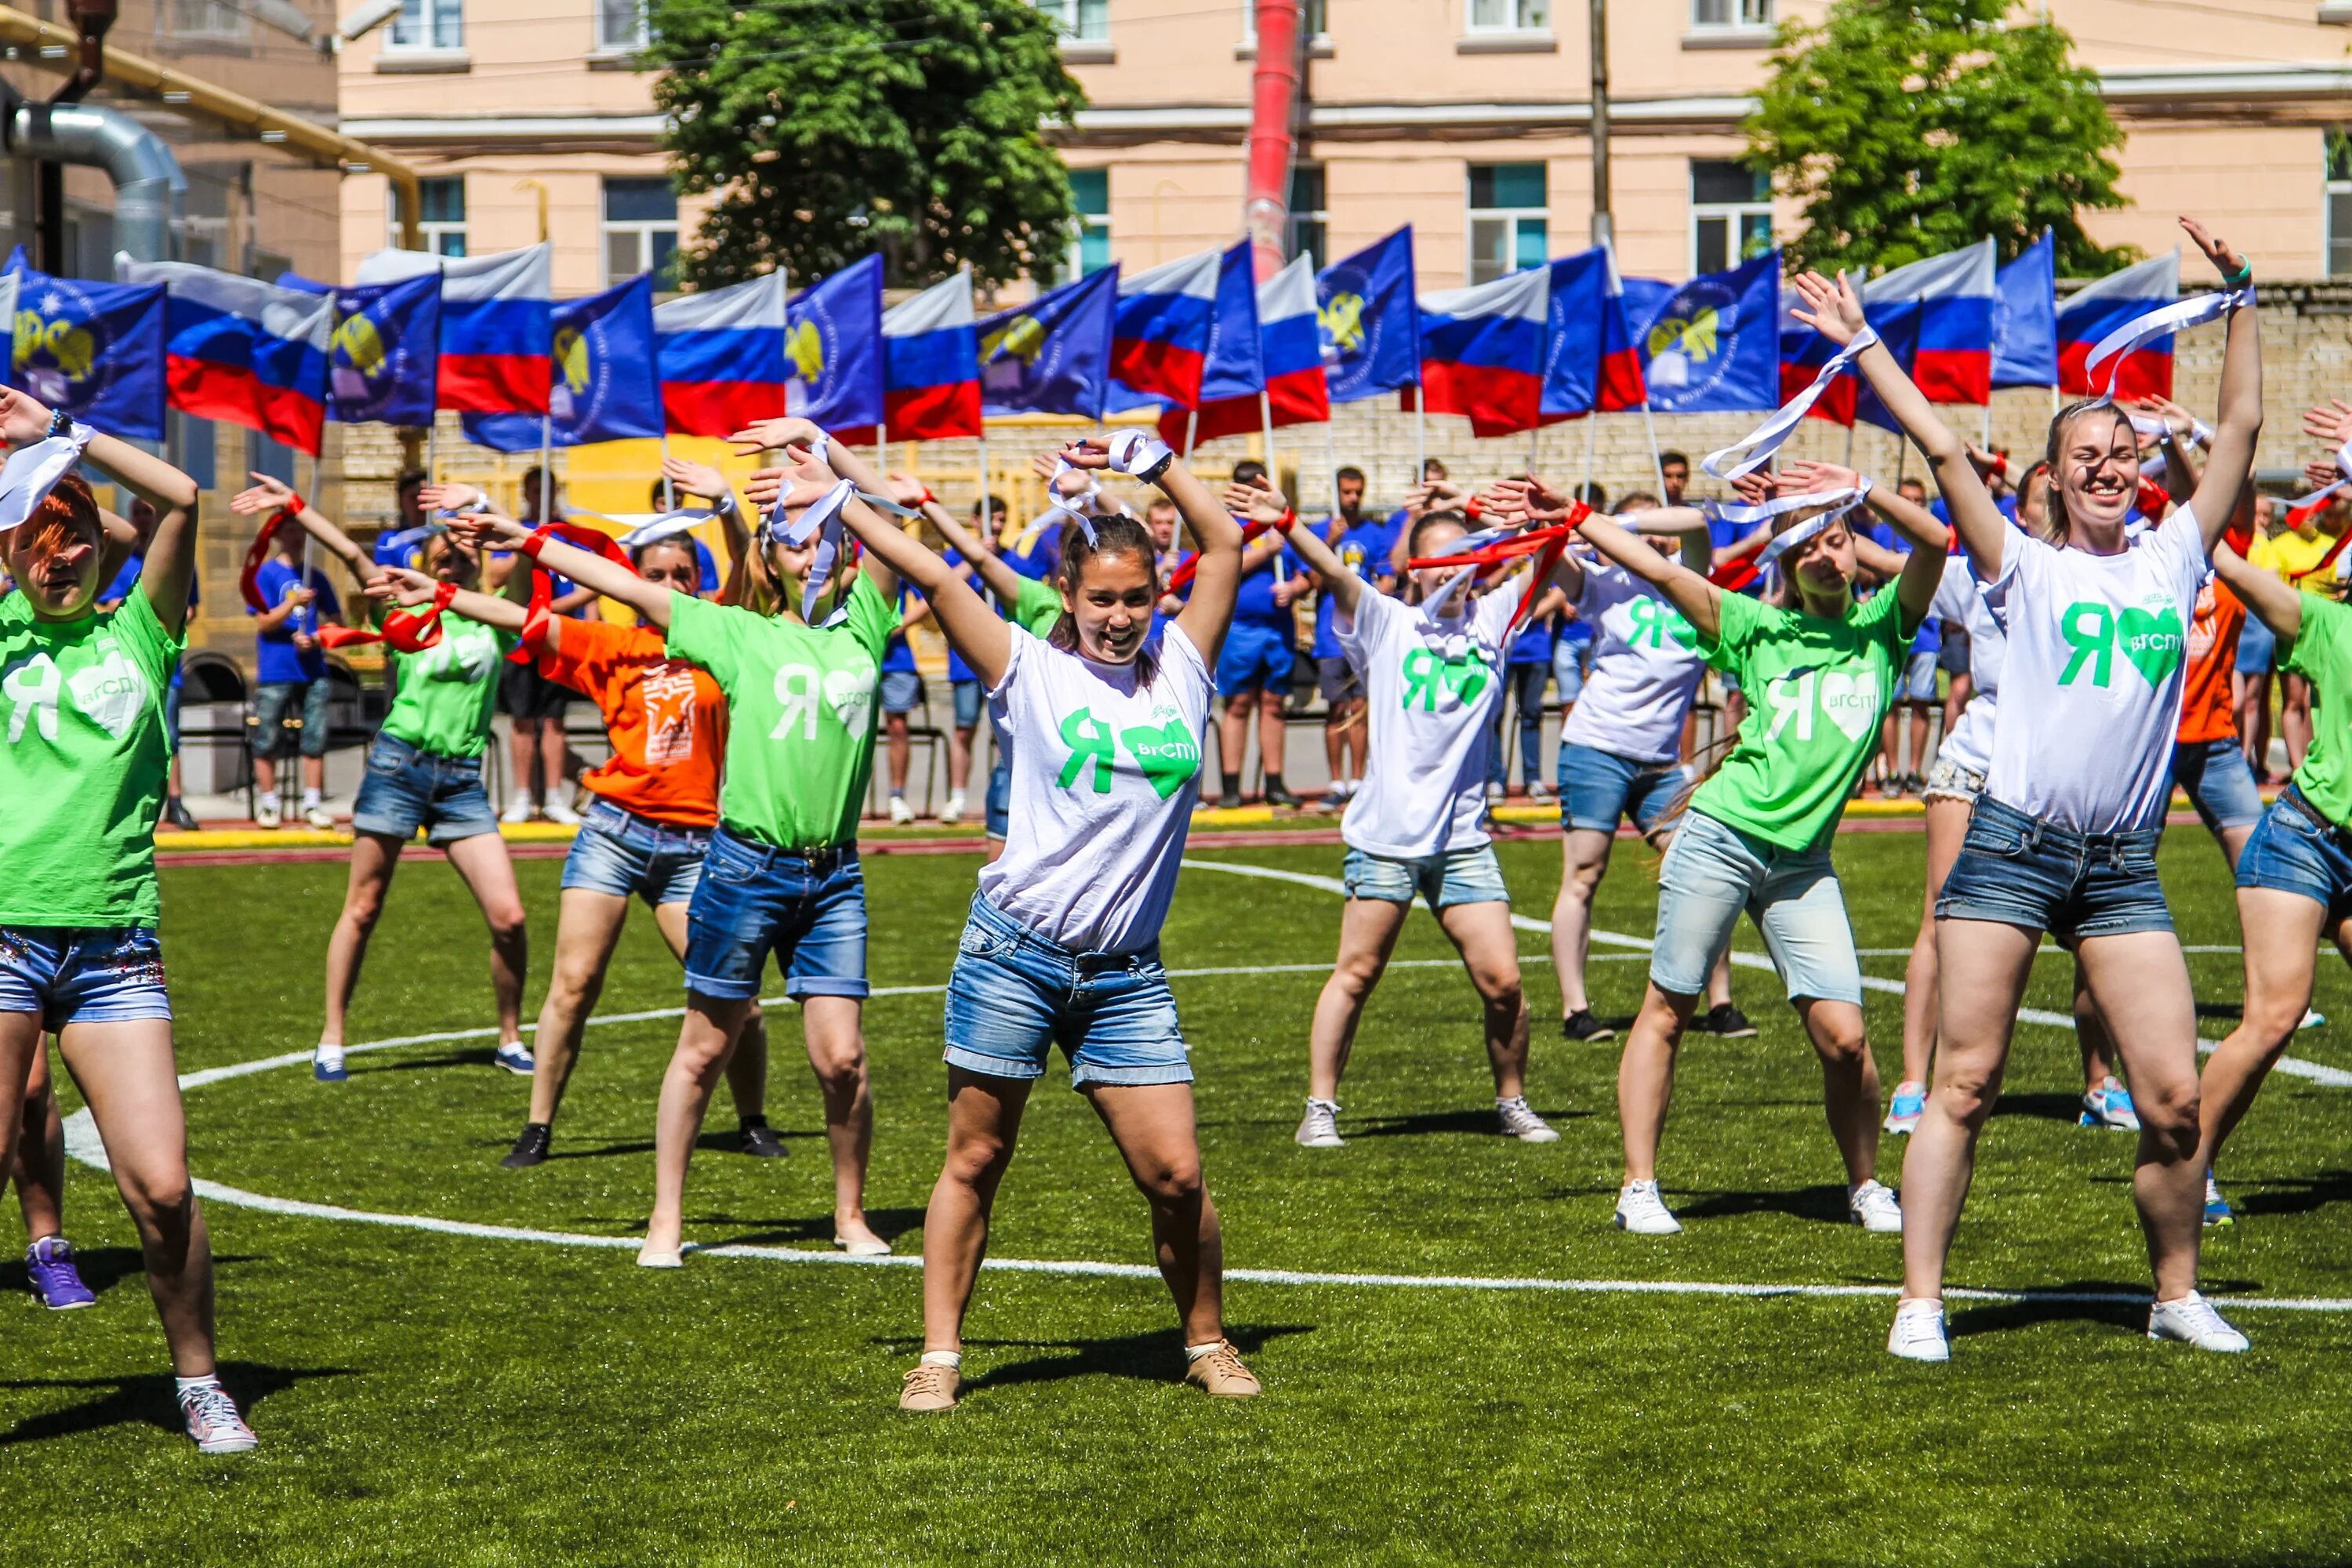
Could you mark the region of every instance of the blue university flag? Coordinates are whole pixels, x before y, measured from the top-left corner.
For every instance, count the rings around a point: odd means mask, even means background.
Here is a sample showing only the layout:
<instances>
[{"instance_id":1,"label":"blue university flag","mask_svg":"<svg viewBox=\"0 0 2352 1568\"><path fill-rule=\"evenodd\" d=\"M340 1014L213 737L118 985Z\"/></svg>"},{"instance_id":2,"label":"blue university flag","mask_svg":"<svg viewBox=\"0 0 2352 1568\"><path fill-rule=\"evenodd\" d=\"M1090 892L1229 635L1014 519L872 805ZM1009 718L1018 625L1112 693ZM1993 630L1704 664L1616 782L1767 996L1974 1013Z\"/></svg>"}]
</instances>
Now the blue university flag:
<instances>
[{"instance_id":1,"label":"blue university flag","mask_svg":"<svg viewBox=\"0 0 2352 1568\"><path fill-rule=\"evenodd\" d=\"M1047 413L1100 419L1108 382L1114 315L1120 269L1114 265L1021 306L983 318L977 323L983 413L994 416Z\"/></svg>"},{"instance_id":2,"label":"blue university flag","mask_svg":"<svg viewBox=\"0 0 2352 1568\"><path fill-rule=\"evenodd\" d=\"M787 410L829 430L875 427L886 419L885 363L881 322L883 263L879 255L871 255L793 295L788 304L784 342Z\"/></svg>"},{"instance_id":3,"label":"blue university flag","mask_svg":"<svg viewBox=\"0 0 2352 1568\"><path fill-rule=\"evenodd\" d=\"M1319 331L1331 404L1356 401L1419 384L1422 350L1414 280L1412 229L1409 224L1369 247L1321 269L1317 278Z\"/></svg>"},{"instance_id":4,"label":"blue university flag","mask_svg":"<svg viewBox=\"0 0 2352 1568\"><path fill-rule=\"evenodd\" d=\"M1653 408L1659 413L1769 412L1780 406L1780 353L1778 333L1780 254L1776 249L1727 271L1701 275L1680 284L1632 277L1623 280L1624 305Z\"/></svg>"},{"instance_id":5,"label":"blue university flag","mask_svg":"<svg viewBox=\"0 0 2352 1568\"><path fill-rule=\"evenodd\" d=\"M166 399L166 291L161 284L141 286L59 278L32 269L21 245L10 254L5 269L17 279L10 382L51 407L119 437L159 441L163 438Z\"/></svg>"},{"instance_id":6,"label":"blue university flag","mask_svg":"<svg viewBox=\"0 0 2352 1568\"><path fill-rule=\"evenodd\" d=\"M336 317L331 344L329 373L329 418L337 422L430 426L436 404L441 277L436 270L403 282L336 289Z\"/></svg>"},{"instance_id":7,"label":"blue university flag","mask_svg":"<svg viewBox=\"0 0 2352 1568\"><path fill-rule=\"evenodd\" d=\"M551 446L566 447L631 438L658 438L664 430L660 389L655 368L651 276L641 275L628 282L591 297L558 302L551 312L552 362L548 433ZM541 419L529 414L467 414L463 418L468 439L496 450L516 452L538 449L541 444Z\"/></svg>"},{"instance_id":8,"label":"blue university flag","mask_svg":"<svg viewBox=\"0 0 2352 1568\"><path fill-rule=\"evenodd\" d=\"M2058 384L2058 339L2054 280L2054 234L2047 229L2042 238L1997 272L1993 318L1992 386L2050 387Z\"/></svg>"}]
</instances>

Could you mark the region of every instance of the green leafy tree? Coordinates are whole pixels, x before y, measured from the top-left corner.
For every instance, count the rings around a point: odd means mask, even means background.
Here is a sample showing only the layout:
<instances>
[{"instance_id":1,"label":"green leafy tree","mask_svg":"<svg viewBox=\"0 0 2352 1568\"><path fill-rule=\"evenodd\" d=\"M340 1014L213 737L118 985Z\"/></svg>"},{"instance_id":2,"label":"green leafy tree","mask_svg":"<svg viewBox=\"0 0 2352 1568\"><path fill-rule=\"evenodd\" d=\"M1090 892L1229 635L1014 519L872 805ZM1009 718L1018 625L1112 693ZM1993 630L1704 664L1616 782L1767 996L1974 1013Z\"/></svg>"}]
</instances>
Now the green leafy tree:
<instances>
[{"instance_id":1,"label":"green leafy tree","mask_svg":"<svg viewBox=\"0 0 2352 1568\"><path fill-rule=\"evenodd\" d=\"M1085 97L1061 63L1055 22L1026 0L654 0L645 68L663 72L654 87L680 193L718 196L680 262L685 282L715 288L782 266L799 278L824 274L879 249L892 286L927 284L966 266L983 282L1004 282L1057 258L1075 221L1066 170L1043 129L1072 121Z\"/></svg>"},{"instance_id":2,"label":"green leafy tree","mask_svg":"<svg viewBox=\"0 0 2352 1568\"><path fill-rule=\"evenodd\" d=\"M2082 210L2124 207L2114 153L2125 141L2100 98L2095 74L2072 62L2072 39L2051 24L2026 20L2008 0L1835 0L1819 26L1784 26L1759 104L1745 124L1750 166L1771 172L1780 191L1802 202L1806 231L1786 248L1791 264L1826 268L1893 267L1994 237L2003 261L2054 228L2060 274L2100 276L2134 258L2131 250L2093 244L2076 216Z\"/></svg>"}]
</instances>

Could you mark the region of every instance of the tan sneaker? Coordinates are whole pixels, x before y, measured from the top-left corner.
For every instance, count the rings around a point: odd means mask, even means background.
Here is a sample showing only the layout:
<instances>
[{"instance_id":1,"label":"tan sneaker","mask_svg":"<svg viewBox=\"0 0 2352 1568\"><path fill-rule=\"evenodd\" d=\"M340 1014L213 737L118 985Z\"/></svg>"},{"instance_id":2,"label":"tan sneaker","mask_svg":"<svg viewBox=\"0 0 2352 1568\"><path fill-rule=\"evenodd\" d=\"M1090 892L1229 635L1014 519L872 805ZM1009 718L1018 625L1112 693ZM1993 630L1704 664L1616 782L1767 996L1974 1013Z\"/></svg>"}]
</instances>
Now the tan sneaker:
<instances>
[{"instance_id":1,"label":"tan sneaker","mask_svg":"<svg viewBox=\"0 0 2352 1568\"><path fill-rule=\"evenodd\" d=\"M961 1380L960 1368L935 1363L921 1363L903 1375L903 1388L898 1406L904 1411L932 1412L952 1409L956 1405Z\"/></svg>"},{"instance_id":2,"label":"tan sneaker","mask_svg":"<svg viewBox=\"0 0 2352 1568\"><path fill-rule=\"evenodd\" d=\"M1188 1363L1184 1381L1197 1384L1213 1396L1226 1398L1248 1398L1259 1394L1262 1386L1257 1377L1243 1363L1236 1348L1228 1341L1221 1341L1214 1350Z\"/></svg>"}]
</instances>

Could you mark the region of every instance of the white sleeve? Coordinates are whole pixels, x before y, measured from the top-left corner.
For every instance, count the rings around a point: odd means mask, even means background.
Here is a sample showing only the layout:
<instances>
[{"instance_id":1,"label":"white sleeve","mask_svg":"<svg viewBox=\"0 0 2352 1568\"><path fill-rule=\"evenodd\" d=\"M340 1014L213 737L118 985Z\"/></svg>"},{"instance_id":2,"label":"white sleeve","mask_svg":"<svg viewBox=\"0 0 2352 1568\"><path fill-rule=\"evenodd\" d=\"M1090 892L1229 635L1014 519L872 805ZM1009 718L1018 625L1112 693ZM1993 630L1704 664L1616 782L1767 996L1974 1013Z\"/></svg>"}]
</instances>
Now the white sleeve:
<instances>
[{"instance_id":1,"label":"white sleeve","mask_svg":"<svg viewBox=\"0 0 2352 1568\"><path fill-rule=\"evenodd\" d=\"M1340 616L1335 608L1333 631L1343 650L1360 665L1381 638L1387 624L1397 615L1412 613L1400 600L1369 590L1359 595L1356 615L1351 618Z\"/></svg>"},{"instance_id":2,"label":"white sleeve","mask_svg":"<svg viewBox=\"0 0 2352 1568\"><path fill-rule=\"evenodd\" d=\"M1214 692L1214 673L1200 650L1177 621L1171 617L1164 626L1160 640L1160 667L1162 671L1181 679L1200 689L1206 695Z\"/></svg>"},{"instance_id":3,"label":"white sleeve","mask_svg":"<svg viewBox=\"0 0 2352 1568\"><path fill-rule=\"evenodd\" d=\"M2156 531L2151 547L2162 552L2175 595L2184 605L2193 605L2210 569L2200 524L2189 505L2179 506Z\"/></svg>"},{"instance_id":4,"label":"white sleeve","mask_svg":"<svg viewBox=\"0 0 2352 1568\"><path fill-rule=\"evenodd\" d=\"M1511 624L1529 595L1538 592L1541 584L1536 573L1529 569L1510 579L1497 591L1489 593L1480 600L1474 616L1474 624L1477 632L1499 648L1505 647Z\"/></svg>"},{"instance_id":5,"label":"white sleeve","mask_svg":"<svg viewBox=\"0 0 2352 1568\"><path fill-rule=\"evenodd\" d=\"M1929 612L1929 617L1943 621L1965 620L1973 589L1971 567L1963 553L1954 556L1946 563Z\"/></svg>"},{"instance_id":6,"label":"white sleeve","mask_svg":"<svg viewBox=\"0 0 2352 1568\"><path fill-rule=\"evenodd\" d=\"M992 703L1003 709L1008 721L1018 721L1025 706L1023 697L1028 672L1045 650L1038 639L1019 626L1008 624L1009 641L1007 659L999 683L986 693Z\"/></svg>"},{"instance_id":7,"label":"white sleeve","mask_svg":"<svg viewBox=\"0 0 2352 1568\"><path fill-rule=\"evenodd\" d=\"M2006 605L2014 592L2021 590L2029 595L2046 579L2048 568L2057 548L2021 530L2013 529L2005 542L1999 574L1989 579L1979 577L1979 590L1989 604Z\"/></svg>"}]
</instances>

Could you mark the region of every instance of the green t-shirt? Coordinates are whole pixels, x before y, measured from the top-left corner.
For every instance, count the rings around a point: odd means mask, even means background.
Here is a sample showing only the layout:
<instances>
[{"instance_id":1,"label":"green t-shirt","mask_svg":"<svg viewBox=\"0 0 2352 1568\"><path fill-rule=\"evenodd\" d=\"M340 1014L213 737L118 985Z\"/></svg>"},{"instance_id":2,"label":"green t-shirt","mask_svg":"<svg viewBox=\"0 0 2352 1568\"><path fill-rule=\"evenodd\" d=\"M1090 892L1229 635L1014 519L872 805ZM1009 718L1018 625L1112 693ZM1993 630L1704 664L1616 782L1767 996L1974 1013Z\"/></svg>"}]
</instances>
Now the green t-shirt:
<instances>
[{"instance_id":1,"label":"green t-shirt","mask_svg":"<svg viewBox=\"0 0 2352 1568\"><path fill-rule=\"evenodd\" d=\"M1879 727L1917 622L1906 626L1897 594L1890 588L1853 605L1842 621L1773 607L1743 595L1722 594L1717 639L1699 641L1699 650L1714 666L1736 674L1749 708L1733 750L1717 773L1694 795L1692 806L1738 830L1787 849L1808 848L1833 831L1851 792L1878 742Z\"/></svg>"},{"instance_id":2,"label":"green t-shirt","mask_svg":"<svg viewBox=\"0 0 2352 1568\"><path fill-rule=\"evenodd\" d=\"M877 727L876 692L882 654L899 620L896 610L861 573L840 612L819 626L673 594L666 651L706 668L729 700L729 727L719 812L723 826L740 837L796 851L854 843L871 769Z\"/></svg>"},{"instance_id":3,"label":"green t-shirt","mask_svg":"<svg viewBox=\"0 0 2352 1568\"><path fill-rule=\"evenodd\" d=\"M2312 736L2304 761L2292 778L2295 786L2324 816L2340 826L2352 826L2352 739L2343 732L2347 718L2352 718L2352 605L2305 592L2301 596L2301 627L2281 668L2306 677L2313 685Z\"/></svg>"},{"instance_id":4,"label":"green t-shirt","mask_svg":"<svg viewBox=\"0 0 2352 1568\"><path fill-rule=\"evenodd\" d=\"M159 622L145 592L133 590L116 610L66 623L37 620L17 593L0 602L0 718L6 742L0 763L0 924L93 928L156 925L161 912L153 864L153 832L165 791L170 756L163 704L184 644Z\"/></svg>"},{"instance_id":5,"label":"green t-shirt","mask_svg":"<svg viewBox=\"0 0 2352 1568\"><path fill-rule=\"evenodd\" d=\"M1040 639L1047 638L1064 612L1060 593L1054 584L1023 577L1009 617L1013 623Z\"/></svg>"},{"instance_id":6,"label":"green t-shirt","mask_svg":"<svg viewBox=\"0 0 2352 1568\"><path fill-rule=\"evenodd\" d=\"M394 653L397 690L381 731L437 756L464 760L480 755L488 744L504 655L518 645L516 636L445 611L440 620L443 636L434 647L418 654Z\"/></svg>"}]
</instances>

